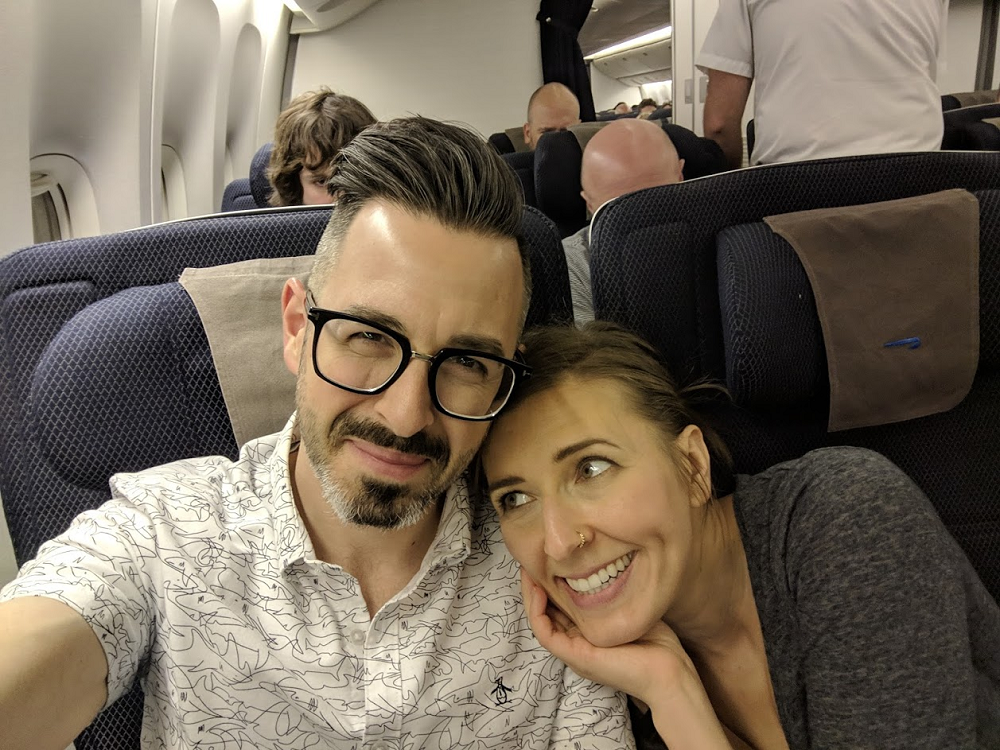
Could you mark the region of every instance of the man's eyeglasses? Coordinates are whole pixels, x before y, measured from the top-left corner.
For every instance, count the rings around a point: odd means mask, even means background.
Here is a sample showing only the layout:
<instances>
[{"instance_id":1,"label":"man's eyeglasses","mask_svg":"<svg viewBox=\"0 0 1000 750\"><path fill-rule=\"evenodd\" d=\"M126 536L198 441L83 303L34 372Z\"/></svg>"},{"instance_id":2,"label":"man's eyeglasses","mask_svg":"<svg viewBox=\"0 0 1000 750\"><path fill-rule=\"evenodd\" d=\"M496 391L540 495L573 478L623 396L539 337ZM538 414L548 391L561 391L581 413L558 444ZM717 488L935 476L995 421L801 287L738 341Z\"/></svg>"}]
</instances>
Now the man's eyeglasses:
<instances>
[{"instance_id":1,"label":"man's eyeglasses","mask_svg":"<svg viewBox=\"0 0 1000 750\"><path fill-rule=\"evenodd\" d=\"M326 382L351 392L362 394L377 394L386 390L402 375L412 358L430 363L428 381L432 402L437 409L448 416L468 421L483 421L493 419L505 406L518 379L530 377L530 368L522 362L471 349L447 347L430 356L413 351L407 337L387 327L361 317L316 307L312 292L307 292L307 316L314 326L312 358L315 373Z\"/></svg>"}]
</instances>

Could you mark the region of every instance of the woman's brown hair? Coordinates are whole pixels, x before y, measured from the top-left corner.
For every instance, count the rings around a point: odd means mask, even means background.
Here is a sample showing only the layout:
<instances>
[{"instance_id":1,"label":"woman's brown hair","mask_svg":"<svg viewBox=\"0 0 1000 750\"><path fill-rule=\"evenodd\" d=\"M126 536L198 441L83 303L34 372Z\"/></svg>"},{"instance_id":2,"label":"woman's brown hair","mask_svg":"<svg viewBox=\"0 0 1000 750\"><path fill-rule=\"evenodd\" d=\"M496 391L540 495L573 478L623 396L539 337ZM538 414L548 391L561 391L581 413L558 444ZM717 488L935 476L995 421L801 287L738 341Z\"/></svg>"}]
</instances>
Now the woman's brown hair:
<instances>
[{"instance_id":1,"label":"woman's brown hair","mask_svg":"<svg viewBox=\"0 0 1000 750\"><path fill-rule=\"evenodd\" d=\"M523 337L523 358L532 369L531 376L519 384L505 410L515 409L531 396L550 389L569 377L585 380L606 380L620 384L638 415L661 430L666 448L671 451L674 440L687 425L696 425L701 431L710 454L712 470L711 494L731 492L733 485L732 460L727 447L702 414L692 407L692 402L729 396L722 386L702 382L680 389L663 364L659 352L642 338L613 323L595 320L582 328L552 326L530 329Z\"/></svg>"}]
</instances>

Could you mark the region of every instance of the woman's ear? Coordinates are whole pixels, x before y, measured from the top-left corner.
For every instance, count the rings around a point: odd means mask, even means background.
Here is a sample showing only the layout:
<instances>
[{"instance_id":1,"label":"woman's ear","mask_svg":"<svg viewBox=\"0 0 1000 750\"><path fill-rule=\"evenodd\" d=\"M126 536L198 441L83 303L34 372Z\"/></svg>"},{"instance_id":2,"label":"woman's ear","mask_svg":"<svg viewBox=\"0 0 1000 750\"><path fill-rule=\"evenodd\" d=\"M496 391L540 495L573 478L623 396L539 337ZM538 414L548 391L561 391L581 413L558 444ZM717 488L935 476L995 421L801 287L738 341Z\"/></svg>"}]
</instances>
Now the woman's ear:
<instances>
[{"instance_id":1,"label":"woman's ear","mask_svg":"<svg viewBox=\"0 0 1000 750\"><path fill-rule=\"evenodd\" d=\"M684 464L688 469L690 473L689 479L691 488L690 499L693 506L705 505L712 496L710 455L702 432L698 426L692 424L687 426L680 434L675 442L675 448L680 454Z\"/></svg>"}]
</instances>

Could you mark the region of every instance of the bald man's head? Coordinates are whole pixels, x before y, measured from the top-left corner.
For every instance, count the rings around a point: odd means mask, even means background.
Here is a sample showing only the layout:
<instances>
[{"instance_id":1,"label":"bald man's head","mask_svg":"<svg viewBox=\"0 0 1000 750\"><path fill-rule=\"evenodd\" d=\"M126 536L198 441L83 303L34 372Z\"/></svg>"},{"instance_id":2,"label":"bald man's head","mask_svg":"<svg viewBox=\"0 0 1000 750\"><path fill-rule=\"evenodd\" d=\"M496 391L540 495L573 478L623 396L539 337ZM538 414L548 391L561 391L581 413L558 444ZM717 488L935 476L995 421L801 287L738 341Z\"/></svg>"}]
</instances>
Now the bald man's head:
<instances>
[{"instance_id":1,"label":"bald man's head","mask_svg":"<svg viewBox=\"0 0 1000 750\"><path fill-rule=\"evenodd\" d=\"M536 90L529 99L527 121L523 127L524 140L530 149L534 150L538 140L543 133L561 130L580 122L580 107L577 98L569 88L560 83L548 83Z\"/></svg>"},{"instance_id":2,"label":"bald man's head","mask_svg":"<svg viewBox=\"0 0 1000 750\"><path fill-rule=\"evenodd\" d=\"M661 126L652 121L633 119L614 120L596 133L586 146L582 160L581 177L582 195L591 213L606 202L623 194L646 188L676 183L683 180L683 160L679 158L673 143Z\"/></svg>"}]
</instances>

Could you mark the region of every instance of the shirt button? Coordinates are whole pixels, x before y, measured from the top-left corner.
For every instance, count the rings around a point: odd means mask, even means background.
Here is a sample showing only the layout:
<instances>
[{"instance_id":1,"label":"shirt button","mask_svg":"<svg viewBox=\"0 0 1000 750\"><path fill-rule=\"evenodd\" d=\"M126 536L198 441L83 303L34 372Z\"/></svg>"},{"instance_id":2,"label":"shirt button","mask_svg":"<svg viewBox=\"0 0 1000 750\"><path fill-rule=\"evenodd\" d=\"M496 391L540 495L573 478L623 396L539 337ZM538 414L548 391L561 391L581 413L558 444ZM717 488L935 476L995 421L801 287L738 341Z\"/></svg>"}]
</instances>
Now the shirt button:
<instances>
[{"instance_id":1,"label":"shirt button","mask_svg":"<svg viewBox=\"0 0 1000 750\"><path fill-rule=\"evenodd\" d=\"M366 636L365 631L361 629L355 629L350 632L349 637L350 641L356 646L360 646L364 645Z\"/></svg>"}]
</instances>

